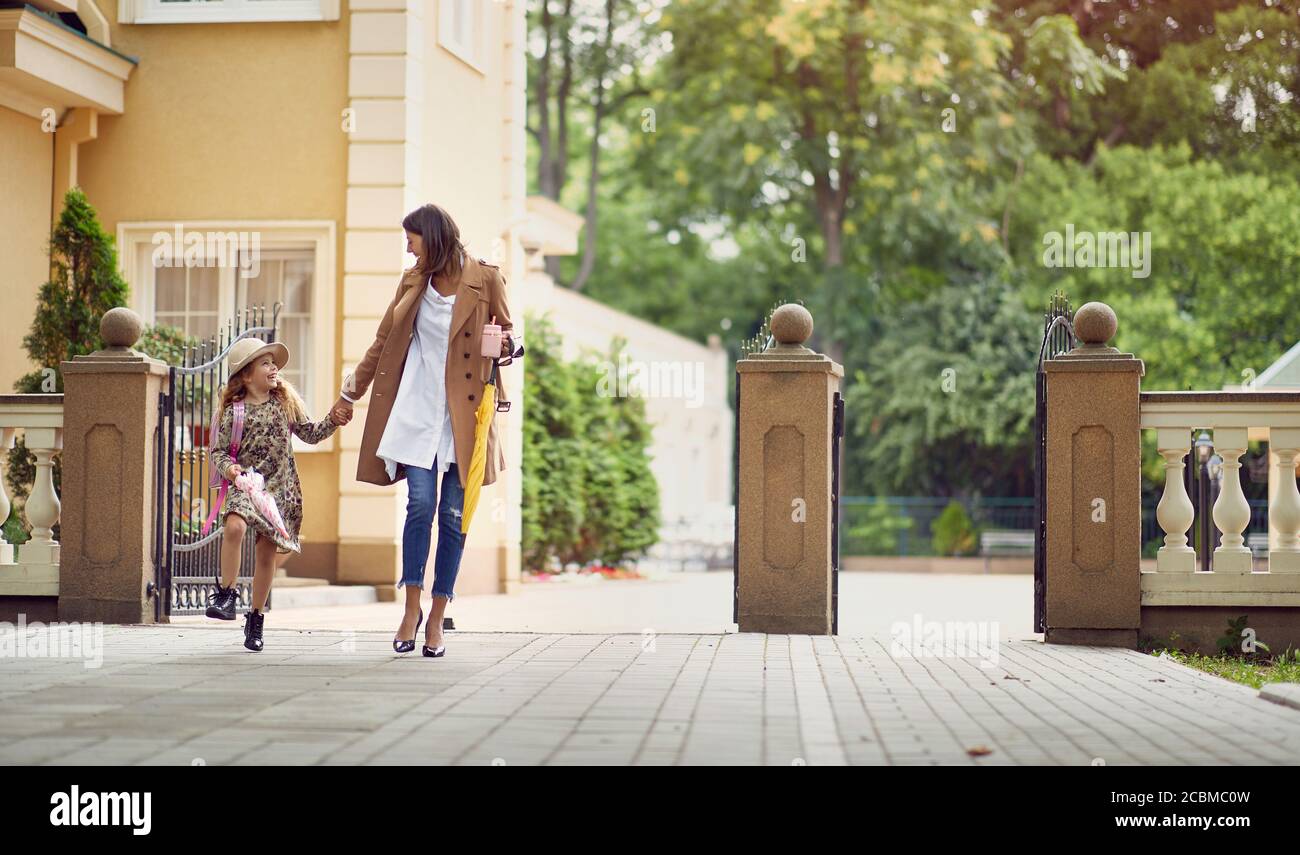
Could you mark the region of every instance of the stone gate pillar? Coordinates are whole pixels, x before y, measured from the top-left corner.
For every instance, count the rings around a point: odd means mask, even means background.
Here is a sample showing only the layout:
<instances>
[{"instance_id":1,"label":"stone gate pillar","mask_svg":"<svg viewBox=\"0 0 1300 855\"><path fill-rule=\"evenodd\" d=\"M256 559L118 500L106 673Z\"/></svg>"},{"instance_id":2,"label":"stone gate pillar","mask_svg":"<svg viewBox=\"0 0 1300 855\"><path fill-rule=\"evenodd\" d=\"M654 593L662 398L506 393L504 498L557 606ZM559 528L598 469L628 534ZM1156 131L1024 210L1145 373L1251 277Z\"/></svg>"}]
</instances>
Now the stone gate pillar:
<instances>
[{"instance_id":1,"label":"stone gate pillar","mask_svg":"<svg viewBox=\"0 0 1300 855\"><path fill-rule=\"evenodd\" d=\"M772 314L771 327L776 345L737 362L739 447L737 521L737 619L740 632L831 634L833 623L832 508L834 398L843 378L843 366L803 345L813 331L813 316L801 305L786 304Z\"/></svg>"},{"instance_id":2,"label":"stone gate pillar","mask_svg":"<svg viewBox=\"0 0 1300 855\"><path fill-rule=\"evenodd\" d=\"M128 309L116 307L103 316L100 328L106 349L61 364L64 381L64 447L62 459L62 563L59 588L58 617L62 621L121 623L154 623L154 607L148 586L154 581L152 542L155 503L154 476L155 431L159 415L159 396L168 373L167 365L130 349L142 333L141 319Z\"/></svg>"},{"instance_id":3,"label":"stone gate pillar","mask_svg":"<svg viewBox=\"0 0 1300 855\"><path fill-rule=\"evenodd\" d=\"M1047 384L1046 559L1046 642L1136 647L1140 618L1141 506L1140 500L1141 454L1139 399L1143 361L1106 345L1118 330L1115 312L1104 303L1090 302L1076 310L1073 324L1079 345L1064 355L1044 362Z\"/></svg>"}]
</instances>

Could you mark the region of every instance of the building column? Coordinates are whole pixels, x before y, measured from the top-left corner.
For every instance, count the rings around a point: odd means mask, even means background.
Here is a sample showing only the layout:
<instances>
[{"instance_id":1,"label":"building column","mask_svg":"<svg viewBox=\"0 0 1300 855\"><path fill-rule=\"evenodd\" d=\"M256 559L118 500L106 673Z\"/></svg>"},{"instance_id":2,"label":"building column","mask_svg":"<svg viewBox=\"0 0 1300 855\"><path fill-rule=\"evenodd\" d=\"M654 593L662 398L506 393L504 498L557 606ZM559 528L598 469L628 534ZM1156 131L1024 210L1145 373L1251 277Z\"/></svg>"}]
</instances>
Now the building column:
<instances>
[{"instance_id":1,"label":"building column","mask_svg":"<svg viewBox=\"0 0 1300 855\"><path fill-rule=\"evenodd\" d=\"M143 327L138 316L123 307L106 312L99 326L106 349L61 364L65 387L62 503L58 613L59 620L133 624L155 622L155 597L167 594L155 589L153 542L155 530L155 448L160 396L168 374L167 365L129 349L138 339Z\"/></svg>"},{"instance_id":2,"label":"building column","mask_svg":"<svg viewBox=\"0 0 1300 855\"><path fill-rule=\"evenodd\" d=\"M423 103L422 31L426 4L392 0L368 0L350 3L349 115L343 120L349 133L342 315L341 378L350 374L369 347L405 267L404 245L400 228L401 217L420 203L420 127ZM387 488L356 481L362 431L351 430L340 433L338 548L338 583L378 585L382 593L392 593L401 574L400 541L405 508L405 481ZM354 423L363 425L367 414L369 395L357 406Z\"/></svg>"},{"instance_id":3,"label":"building column","mask_svg":"<svg viewBox=\"0 0 1300 855\"><path fill-rule=\"evenodd\" d=\"M1061 357L1043 362L1047 381L1047 426L1046 519L1047 525L1046 642L1136 647L1140 621L1141 498L1141 439L1139 425L1140 379L1145 371L1142 361L1105 345L1117 331L1117 318L1108 305L1091 301L1076 311L1073 324L1080 345Z\"/></svg>"},{"instance_id":4,"label":"building column","mask_svg":"<svg viewBox=\"0 0 1300 855\"><path fill-rule=\"evenodd\" d=\"M812 335L813 319L804 307L787 303L772 314L771 329L777 344L737 363L739 394L739 452L736 556L737 568L736 614L739 631L829 635L834 631L833 486L834 400L843 376L842 365L801 345Z\"/></svg>"}]
</instances>

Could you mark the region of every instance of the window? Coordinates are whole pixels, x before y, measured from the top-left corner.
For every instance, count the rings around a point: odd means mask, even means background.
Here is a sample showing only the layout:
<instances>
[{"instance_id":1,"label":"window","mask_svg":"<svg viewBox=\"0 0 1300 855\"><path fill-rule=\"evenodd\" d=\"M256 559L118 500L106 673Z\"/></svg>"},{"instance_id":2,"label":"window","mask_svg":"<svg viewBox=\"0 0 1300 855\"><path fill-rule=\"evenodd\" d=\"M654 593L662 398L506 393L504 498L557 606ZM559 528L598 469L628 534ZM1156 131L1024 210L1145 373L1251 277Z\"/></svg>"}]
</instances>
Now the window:
<instances>
[{"instance_id":1,"label":"window","mask_svg":"<svg viewBox=\"0 0 1300 855\"><path fill-rule=\"evenodd\" d=\"M312 416L318 417L316 411L330 405L312 401L306 378L312 376L311 319L311 299L316 268L311 249L262 251L258 274L251 278L236 277L236 306L261 305L269 307L281 302L282 308L278 318L277 338L288 347L292 358L283 373L292 385L303 393Z\"/></svg>"},{"instance_id":2,"label":"window","mask_svg":"<svg viewBox=\"0 0 1300 855\"><path fill-rule=\"evenodd\" d=\"M443 0L439 3L440 13L438 28L439 43L447 50L477 70L482 71L482 10L483 4L481 0Z\"/></svg>"},{"instance_id":3,"label":"window","mask_svg":"<svg viewBox=\"0 0 1300 855\"><path fill-rule=\"evenodd\" d=\"M249 306L281 304L276 338L288 346L292 357L283 374L302 394L312 418L322 418L338 391L334 357L335 291L335 230L333 222L292 222L183 222L121 223L118 230L122 274L131 287L131 307L148 323L169 325L201 340L217 334L237 312ZM295 440L295 451L332 449L332 440L312 447Z\"/></svg>"},{"instance_id":4,"label":"window","mask_svg":"<svg viewBox=\"0 0 1300 855\"><path fill-rule=\"evenodd\" d=\"M219 310L219 269L211 267L182 267L159 268L155 274L154 323L174 327L195 338L205 339L216 334L218 328L224 321Z\"/></svg>"},{"instance_id":5,"label":"window","mask_svg":"<svg viewBox=\"0 0 1300 855\"><path fill-rule=\"evenodd\" d=\"M339 20L339 0L119 0L119 22L126 24L159 24L178 23Z\"/></svg>"}]
</instances>

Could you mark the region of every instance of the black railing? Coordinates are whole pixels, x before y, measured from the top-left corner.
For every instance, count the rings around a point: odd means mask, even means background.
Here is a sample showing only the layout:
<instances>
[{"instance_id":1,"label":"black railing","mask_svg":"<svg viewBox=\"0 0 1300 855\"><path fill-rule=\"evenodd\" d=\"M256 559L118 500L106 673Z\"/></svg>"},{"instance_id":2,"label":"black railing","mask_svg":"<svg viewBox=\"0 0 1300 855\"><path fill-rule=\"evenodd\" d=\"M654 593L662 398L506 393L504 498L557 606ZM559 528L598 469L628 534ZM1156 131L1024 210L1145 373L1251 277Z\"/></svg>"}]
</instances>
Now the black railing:
<instances>
[{"instance_id":1,"label":"black railing","mask_svg":"<svg viewBox=\"0 0 1300 855\"><path fill-rule=\"evenodd\" d=\"M1046 572L1047 385L1043 363L1069 351L1077 344L1072 324L1073 312L1071 304L1064 294L1058 291L1052 297L1044 317L1044 330L1036 365L1035 402L1034 521L1034 627L1036 632L1045 632Z\"/></svg>"}]
</instances>

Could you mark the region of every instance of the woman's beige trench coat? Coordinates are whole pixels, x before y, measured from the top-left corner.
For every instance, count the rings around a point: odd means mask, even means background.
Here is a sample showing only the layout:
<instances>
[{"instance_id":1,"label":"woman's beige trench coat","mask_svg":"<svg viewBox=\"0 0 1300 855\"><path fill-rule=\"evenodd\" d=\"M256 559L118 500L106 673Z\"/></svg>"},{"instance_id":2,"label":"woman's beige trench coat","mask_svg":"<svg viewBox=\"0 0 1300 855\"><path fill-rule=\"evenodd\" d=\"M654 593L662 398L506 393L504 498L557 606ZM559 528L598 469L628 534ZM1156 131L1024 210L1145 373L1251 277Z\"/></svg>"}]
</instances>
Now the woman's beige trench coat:
<instances>
[{"instance_id":1,"label":"woman's beige trench coat","mask_svg":"<svg viewBox=\"0 0 1300 855\"><path fill-rule=\"evenodd\" d=\"M482 328L494 314L505 335L511 333L512 324L505 297L505 280L497 267L467 256L452 311L445 377L460 482L464 488L475 439L476 412L492 368L492 358L481 356ZM374 387L365 422L356 479L380 485L391 485L383 460L375 456L399 387L427 277L412 268L404 272L395 295L383 317L372 345L343 387L348 396L360 402L373 382ZM488 435L484 485L492 484L505 464L494 417ZM498 371L497 400L506 399ZM444 274L434 278L440 285L448 282ZM405 476L399 466L397 481Z\"/></svg>"}]
</instances>

